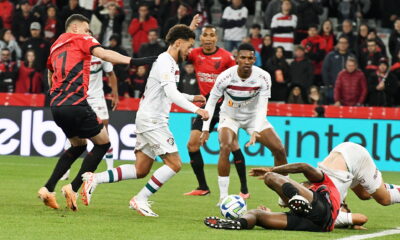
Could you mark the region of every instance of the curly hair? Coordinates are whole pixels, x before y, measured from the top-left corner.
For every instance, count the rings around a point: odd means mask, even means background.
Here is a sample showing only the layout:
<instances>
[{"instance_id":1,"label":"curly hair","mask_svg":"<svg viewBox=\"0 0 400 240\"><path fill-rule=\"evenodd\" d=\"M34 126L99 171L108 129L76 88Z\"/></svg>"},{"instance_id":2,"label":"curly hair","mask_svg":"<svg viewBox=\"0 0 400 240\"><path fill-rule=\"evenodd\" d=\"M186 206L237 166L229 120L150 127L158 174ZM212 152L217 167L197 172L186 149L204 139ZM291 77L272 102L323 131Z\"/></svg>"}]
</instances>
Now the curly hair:
<instances>
[{"instance_id":1,"label":"curly hair","mask_svg":"<svg viewBox=\"0 0 400 240\"><path fill-rule=\"evenodd\" d=\"M166 38L166 42L170 45L174 43L175 43L176 40L180 39L187 40L191 39L195 39L195 34L187 25L181 24L177 24L179 25L176 25L169 30L167 35Z\"/></svg>"}]
</instances>

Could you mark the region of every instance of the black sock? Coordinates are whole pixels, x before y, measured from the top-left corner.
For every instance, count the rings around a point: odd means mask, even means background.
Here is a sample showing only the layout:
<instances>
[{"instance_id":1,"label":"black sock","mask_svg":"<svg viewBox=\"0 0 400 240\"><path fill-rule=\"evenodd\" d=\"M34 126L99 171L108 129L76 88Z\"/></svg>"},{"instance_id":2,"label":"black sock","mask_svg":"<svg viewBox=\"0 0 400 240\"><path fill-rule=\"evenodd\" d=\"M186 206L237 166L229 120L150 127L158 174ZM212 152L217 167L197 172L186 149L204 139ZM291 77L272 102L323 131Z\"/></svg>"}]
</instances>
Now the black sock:
<instances>
[{"instance_id":1,"label":"black sock","mask_svg":"<svg viewBox=\"0 0 400 240\"><path fill-rule=\"evenodd\" d=\"M239 221L241 225L241 229L248 229L248 221L247 220L243 218L239 218L238 221Z\"/></svg>"},{"instance_id":2,"label":"black sock","mask_svg":"<svg viewBox=\"0 0 400 240\"><path fill-rule=\"evenodd\" d=\"M285 196L289 199L290 199L294 196L299 194L299 192L297 188L293 186L294 185L288 182L282 185L282 191Z\"/></svg>"},{"instance_id":3,"label":"black sock","mask_svg":"<svg viewBox=\"0 0 400 240\"><path fill-rule=\"evenodd\" d=\"M83 145L85 146L75 146L77 147L72 146L63 153L60 157L53 171L51 176L45 186L50 192L53 192L58 181L66 172L71 166L76 159L86 150L87 145Z\"/></svg>"},{"instance_id":4,"label":"black sock","mask_svg":"<svg viewBox=\"0 0 400 240\"><path fill-rule=\"evenodd\" d=\"M234 157L234 163L240 180L241 186L241 192L245 194L249 193L248 192L246 174L246 170L245 159L240 148L237 150L232 152L232 153Z\"/></svg>"},{"instance_id":5,"label":"black sock","mask_svg":"<svg viewBox=\"0 0 400 240\"><path fill-rule=\"evenodd\" d=\"M86 156L83 161L80 169L77 175L73 181L71 183L73 191L77 192L82 184L83 183L81 174L82 175L86 172L94 172L101 161L103 157L112 144L108 143L107 144L99 145L95 144L92 150Z\"/></svg>"},{"instance_id":6,"label":"black sock","mask_svg":"<svg viewBox=\"0 0 400 240\"><path fill-rule=\"evenodd\" d=\"M195 174L199 184L199 188L197 189L205 190L209 190L209 189L206 182L204 170L204 164L202 156L200 150L199 151L193 152L189 152L189 155L191 160L190 162L193 170Z\"/></svg>"}]
</instances>

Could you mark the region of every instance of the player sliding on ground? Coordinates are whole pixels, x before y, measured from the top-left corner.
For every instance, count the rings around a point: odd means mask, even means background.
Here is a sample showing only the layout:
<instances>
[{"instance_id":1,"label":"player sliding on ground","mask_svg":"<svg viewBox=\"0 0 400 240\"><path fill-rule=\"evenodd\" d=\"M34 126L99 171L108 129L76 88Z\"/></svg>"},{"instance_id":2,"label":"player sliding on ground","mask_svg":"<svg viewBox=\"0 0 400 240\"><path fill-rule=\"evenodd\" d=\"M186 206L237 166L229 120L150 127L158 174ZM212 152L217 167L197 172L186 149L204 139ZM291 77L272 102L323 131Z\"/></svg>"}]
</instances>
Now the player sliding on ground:
<instances>
[{"instance_id":1,"label":"player sliding on ground","mask_svg":"<svg viewBox=\"0 0 400 240\"><path fill-rule=\"evenodd\" d=\"M136 116L136 129L137 141L135 149L136 161L136 165L128 164L122 165L111 170L95 174L90 172L83 174L84 184L82 192L84 204L88 205L91 199L91 195L98 184L103 183L110 183L128 179L136 179L145 177L149 172L156 156L160 156L166 164L156 170L143 189L135 196L130 201L130 206L143 216L157 217L158 215L151 210L148 198L153 194L161 187L181 169L181 161L174 138L168 127L168 121L171 104L174 103L186 110L196 113L201 116L203 120L207 120L209 116L207 111L198 107L190 102L200 102L204 104L206 97L199 95L194 96L180 93L177 89L177 83L179 80L179 68L178 64L185 60L189 52L189 49L193 47L195 36L194 32L184 25L176 25L170 29L165 40L169 43L169 47L167 51L159 55L151 70L146 86L144 94L140 102L139 109Z\"/></svg>"},{"instance_id":2,"label":"player sliding on ground","mask_svg":"<svg viewBox=\"0 0 400 240\"><path fill-rule=\"evenodd\" d=\"M224 95L224 100L221 107L219 119L218 133L220 145L220 151L218 165L218 181L220 192L220 201L228 195L229 179L230 168L229 157L230 153L234 150L234 144L237 138L239 127L247 131L251 138L247 146L254 144L256 141L267 147L274 154L274 164L275 166L287 163L285 150L277 134L274 130L272 125L266 120L266 113L268 102L270 96L271 82L270 75L265 71L260 68L253 65L255 61L255 51L252 45L248 44L243 44L238 47L237 65L226 70L219 75L211 92L205 108L211 115L209 121L204 121L202 130L201 141L202 146L209 137L209 128L217 102Z\"/></svg>"},{"instance_id":3,"label":"player sliding on ground","mask_svg":"<svg viewBox=\"0 0 400 240\"><path fill-rule=\"evenodd\" d=\"M268 229L307 231L319 232L332 231L340 208L340 196L338 191L331 179L319 169L313 167L305 163L295 163L269 168L255 168L250 171L250 175L263 179L266 185L277 193L280 197L290 208L290 212L270 212L258 209L251 210L242 217L237 220L227 220L216 217L208 217L203 221L207 226L218 229L234 229L238 230L245 229L251 229L256 225ZM280 174L288 174L290 173L302 173L311 183L310 187L308 188L297 182Z\"/></svg>"}]
</instances>

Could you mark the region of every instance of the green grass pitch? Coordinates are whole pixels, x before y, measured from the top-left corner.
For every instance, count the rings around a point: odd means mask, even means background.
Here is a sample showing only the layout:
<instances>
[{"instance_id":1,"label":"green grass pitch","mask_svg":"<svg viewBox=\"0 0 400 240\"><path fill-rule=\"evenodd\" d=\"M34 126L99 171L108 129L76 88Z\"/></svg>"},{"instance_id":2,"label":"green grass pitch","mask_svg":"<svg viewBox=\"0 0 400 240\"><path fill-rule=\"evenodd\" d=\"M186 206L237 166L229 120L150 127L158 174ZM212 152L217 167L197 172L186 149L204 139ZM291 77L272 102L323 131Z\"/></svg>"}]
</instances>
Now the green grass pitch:
<instances>
[{"instance_id":1,"label":"green grass pitch","mask_svg":"<svg viewBox=\"0 0 400 240\"><path fill-rule=\"evenodd\" d=\"M53 210L46 207L39 201L36 194L38 189L43 185L49 176L56 162L56 158L25 157L15 156L0 156L0 239L119 239L186 239L190 240L201 239L280 239L294 239L298 240L307 239L335 239L352 235L371 233L393 228L400 227L400 205L385 207L376 204L373 200L367 201L358 200L353 193L349 193L348 202L353 212L362 212L368 216L367 231L361 231L345 229L336 229L330 233L295 232L266 230L258 227L252 230L244 231L233 231L209 229L203 223L204 217L213 215L220 216L219 210L216 206L218 198L217 173L215 164L205 166L207 180L213 193L209 196L199 197L182 196L183 193L193 189L196 185L195 177L189 165L184 163L182 171L166 184L150 199L154 201L153 210L161 216L157 218L148 218L140 216L134 211L128 208L129 199L140 190L151 175L142 180L131 180L118 183L99 185L95 192L90 206L86 207L78 200L79 212L68 211L65 207L65 201L60 191L61 186L67 182L59 182L56 189L58 201L62 208L58 210ZM274 211L282 211L277 205L277 195L267 188L260 180L249 178L248 183L251 196L247 203L249 209L256 208L260 203L269 207ZM232 168L230 194L237 194L239 190L239 182L234 168ZM385 182L400 183L400 172L383 172ZM76 174L81 161L77 160L72 169L71 176ZM392 235L376 239L400 239L400 235ZM103 162L97 169L101 171L106 168ZM154 164L153 171L160 166L160 162ZM131 162L115 161L117 165ZM292 176L293 179L302 180L301 176Z\"/></svg>"}]
</instances>

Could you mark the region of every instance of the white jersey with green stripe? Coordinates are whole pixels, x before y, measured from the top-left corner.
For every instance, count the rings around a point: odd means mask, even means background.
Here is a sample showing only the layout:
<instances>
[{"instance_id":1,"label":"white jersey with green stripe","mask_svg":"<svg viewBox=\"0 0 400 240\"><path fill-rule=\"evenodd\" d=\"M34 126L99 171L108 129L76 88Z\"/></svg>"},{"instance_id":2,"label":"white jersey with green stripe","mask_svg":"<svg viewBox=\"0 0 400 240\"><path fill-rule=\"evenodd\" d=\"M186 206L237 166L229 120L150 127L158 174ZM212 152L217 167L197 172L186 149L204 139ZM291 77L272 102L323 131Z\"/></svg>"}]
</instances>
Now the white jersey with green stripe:
<instances>
[{"instance_id":1,"label":"white jersey with green stripe","mask_svg":"<svg viewBox=\"0 0 400 240\"><path fill-rule=\"evenodd\" d=\"M219 75L213 88L209 94L219 98L224 96L224 100L221 108L220 115L225 115L236 120L244 120L254 116L260 111L258 104L259 98L269 99L271 95L270 88L271 90L271 78L269 73L256 66L252 66L252 72L249 78L245 79L240 78L238 74L238 66L236 65L226 70Z\"/></svg>"},{"instance_id":2,"label":"white jersey with green stripe","mask_svg":"<svg viewBox=\"0 0 400 240\"><path fill-rule=\"evenodd\" d=\"M88 98L92 99L104 96L103 87L103 72L104 70L107 74L108 73L113 71L113 65L109 62L104 61L98 57L92 56L90 70L90 76L88 90L87 92Z\"/></svg>"}]
</instances>

